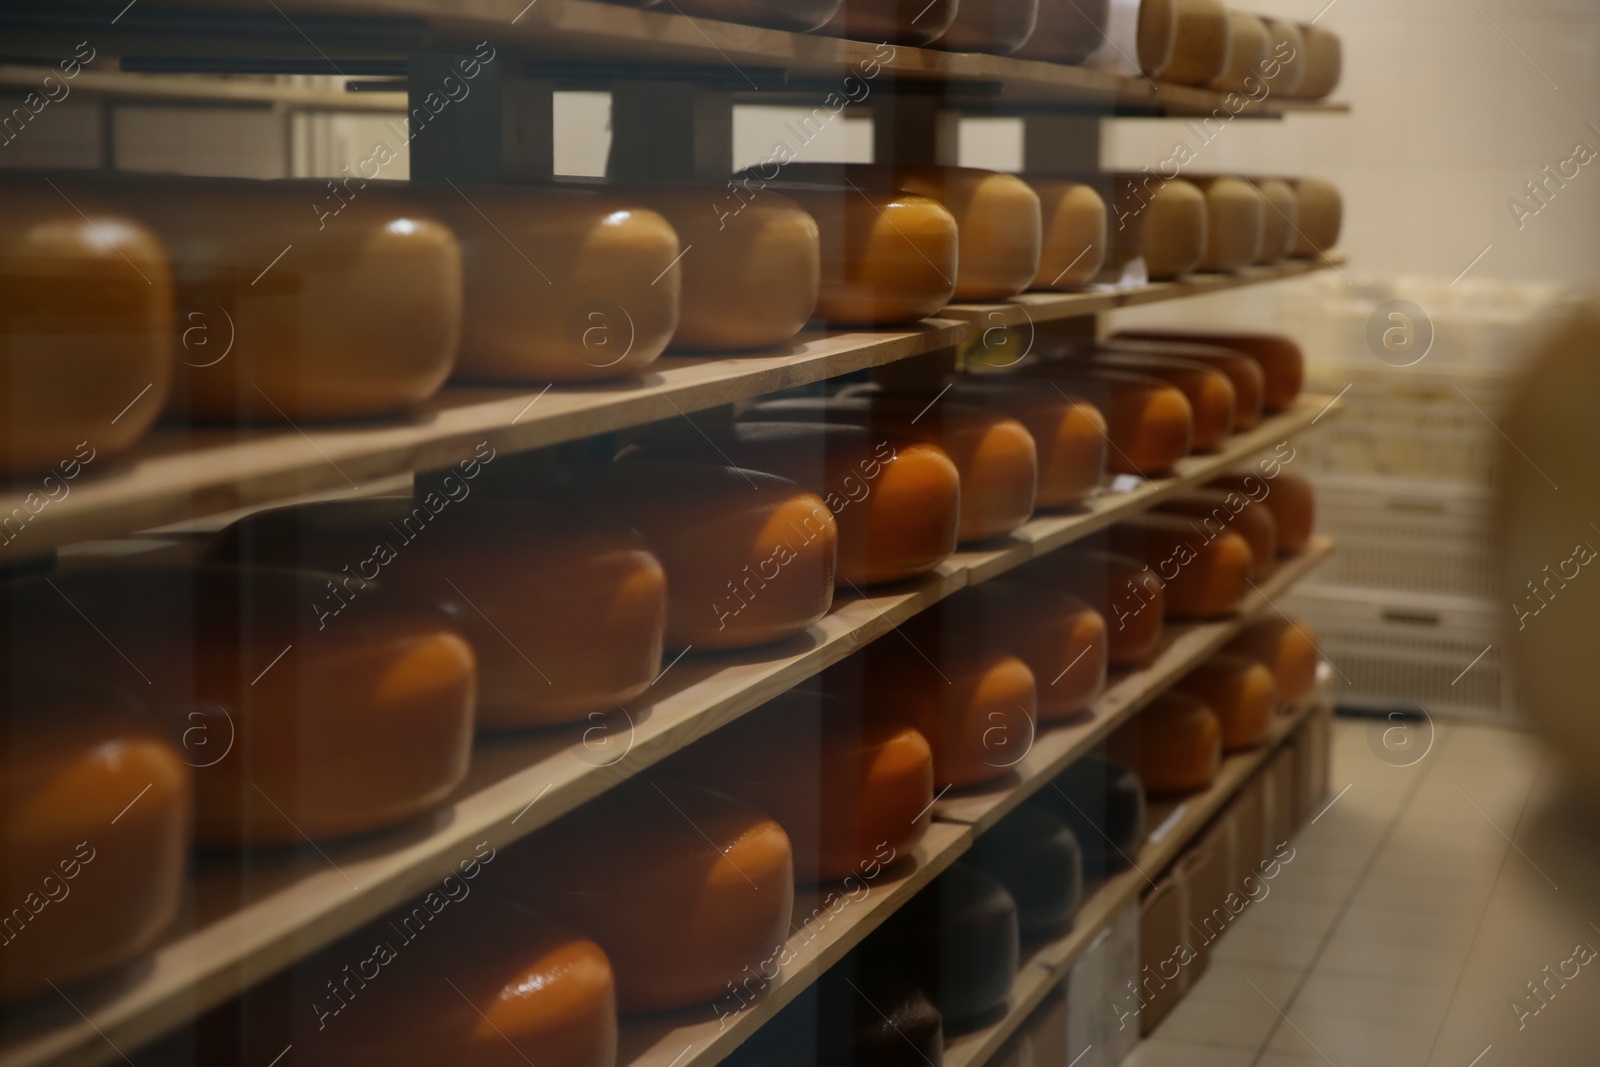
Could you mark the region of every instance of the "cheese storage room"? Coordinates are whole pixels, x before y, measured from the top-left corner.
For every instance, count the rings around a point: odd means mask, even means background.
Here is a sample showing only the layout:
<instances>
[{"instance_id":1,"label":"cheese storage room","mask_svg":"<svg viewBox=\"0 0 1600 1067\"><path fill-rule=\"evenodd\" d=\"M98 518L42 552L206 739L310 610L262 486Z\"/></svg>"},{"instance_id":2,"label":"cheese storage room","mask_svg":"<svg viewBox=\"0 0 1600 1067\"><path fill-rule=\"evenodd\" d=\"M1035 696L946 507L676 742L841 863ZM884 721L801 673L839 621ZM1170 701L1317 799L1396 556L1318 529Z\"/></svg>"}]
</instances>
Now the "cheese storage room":
<instances>
[{"instance_id":1,"label":"cheese storage room","mask_svg":"<svg viewBox=\"0 0 1600 1067\"><path fill-rule=\"evenodd\" d=\"M0 1067L1317 1067L1594 1067L1600 1058L1600 724L1600 577L1600 84L1600 7L1570 0L2 0L0 44Z\"/></svg>"}]
</instances>

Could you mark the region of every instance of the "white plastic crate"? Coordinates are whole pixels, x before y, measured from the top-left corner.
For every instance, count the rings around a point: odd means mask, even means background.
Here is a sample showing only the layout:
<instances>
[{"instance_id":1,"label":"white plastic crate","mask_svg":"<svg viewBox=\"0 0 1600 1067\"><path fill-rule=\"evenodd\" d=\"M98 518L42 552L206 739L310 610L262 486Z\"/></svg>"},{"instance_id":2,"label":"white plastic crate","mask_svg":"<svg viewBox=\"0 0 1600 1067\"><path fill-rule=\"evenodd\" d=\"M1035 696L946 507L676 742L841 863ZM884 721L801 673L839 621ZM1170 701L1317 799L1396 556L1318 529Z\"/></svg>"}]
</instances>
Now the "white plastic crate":
<instances>
[{"instance_id":1,"label":"white plastic crate","mask_svg":"<svg viewBox=\"0 0 1600 1067\"><path fill-rule=\"evenodd\" d=\"M1505 657L1502 619L1490 610L1443 606L1424 598L1382 597L1374 593L1301 588L1279 602L1285 612L1305 619L1316 631L1324 656L1336 669L1329 693L1338 704L1373 707L1396 702L1417 703L1434 717L1469 718L1523 726Z\"/></svg>"},{"instance_id":2,"label":"white plastic crate","mask_svg":"<svg viewBox=\"0 0 1600 1067\"><path fill-rule=\"evenodd\" d=\"M1495 596L1490 524L1492 496L1486 491L1456 490L1430 482L1407 482L1376 478L1317 477L1318 531L1336 538L1337 550L1313 577L1316 584L1457 598L1486 606Z\"/></svg>"}]
</instances>

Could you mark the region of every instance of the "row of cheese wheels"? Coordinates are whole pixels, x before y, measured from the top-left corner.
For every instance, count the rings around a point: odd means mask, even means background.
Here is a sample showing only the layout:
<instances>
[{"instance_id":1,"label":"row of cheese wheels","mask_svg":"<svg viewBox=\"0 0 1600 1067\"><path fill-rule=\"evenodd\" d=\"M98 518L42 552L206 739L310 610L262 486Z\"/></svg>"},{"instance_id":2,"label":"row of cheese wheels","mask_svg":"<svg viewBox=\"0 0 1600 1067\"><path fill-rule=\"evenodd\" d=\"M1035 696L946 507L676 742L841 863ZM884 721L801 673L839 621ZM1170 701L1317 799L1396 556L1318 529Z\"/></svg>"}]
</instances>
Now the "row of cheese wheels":
<instances>
[{"instance_id":1,"label":"row of cheese wheels","mask_svg":"<svg viewBox=\"0 0 1600 1067\"><path fill-rule=\"evenodd\" d=\"M810 0L684 0L668 5L665 0L616 0L631 6L654 7L687 15L865 40L924 46L953 51L993 53L1075 65L1109 46L1113 0ZM1342 45L1337 35L1323 27L1230 11L1220 0L1138 0L1134 47L1141 72L1160 80L1227 91L1256 93L1264 83L1279 95L1319 100L1334 91L1342 71Z\"/></svg>"},{"instance_id":2,"label":"row of cheese wheels","mask_svg":"<svg viewBox=\"0 0 1600 1067\"><path fill-rule=\"evenodd\" d=\"M1073 287L1091 279L1107 259L1145 255L1155 272L1199 266L1212 216L1224 256L1263 245L1264 217L1241 220L1235 185L1223 182L1212 207L1189 183L1120 179L1119 238L1112 248L1105 199L1086 183L954 168L794 166L790 176L834 182L775 191L748 174L733 192L715 189L422 188L345 179L331 214L316 183L155 180L16 180L0 199L0 272L15 282L0 288L0 353L8 367L0 403L0 472L51 469L88 446L107 458L130 447L162 413L188 420L316 421L392 414L422 406L449 378L504 384L602 379L637 374L671 345L697 351L761 349L788 342L809 320L873 326L908 322L935 313L951 300L1002 299L1032 286ZM1337 195L1320 183L1272 184L1283 203L1271 218L1299 217L1294 230L1321 245L1337 238Z\"/></svg>"}]
</instances>

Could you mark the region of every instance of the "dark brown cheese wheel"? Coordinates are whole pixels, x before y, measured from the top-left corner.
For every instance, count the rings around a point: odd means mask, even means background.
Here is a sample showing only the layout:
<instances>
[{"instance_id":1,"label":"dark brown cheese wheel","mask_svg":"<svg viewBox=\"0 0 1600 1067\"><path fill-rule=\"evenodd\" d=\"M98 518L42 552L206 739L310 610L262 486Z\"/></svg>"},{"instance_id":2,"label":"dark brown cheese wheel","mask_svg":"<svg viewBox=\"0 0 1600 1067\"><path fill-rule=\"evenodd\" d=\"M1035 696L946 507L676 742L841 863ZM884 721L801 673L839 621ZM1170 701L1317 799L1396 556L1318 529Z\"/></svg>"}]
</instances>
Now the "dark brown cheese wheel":
<instances>
[{"instance_id":1,"label":"dark brown cheese wheel","mask_svg":"<svg viewBox=\"0 0 1600 1067\"><path fill-rule=\"evenodd\" d=\"M666 12L699 18L769 27L777 29L802 32L817 29L835 15L841 0L649 0L645 5Z\"/></svg>"},{"instance_id":2,"label":"dark brown cheese wheel","mask_svg":"<svg viewBox=\"0 0 1600 1067\"><path fill-rule=\"evenodd\" d=\"M1108 539L1111 551L1145 561L1165 584L1165 603L1168 619L1213 619L1231 613L1249 589L1249 574L1253 559L1248 541L1230 530L1214 534L1198 531L1191 522L1178 516L1147 514L1125 520L1111 528Z\"/></svg>"},{"instance_id":3,"label":"dark brown cheese wheel","mask_svg":"<svg viewBox=\"0 0 1600 1067\"><path fill-rule=\"evenodd\" d=\"M1123 352L1097 352L1092 353L1092 363L1112 369L1147 375L1164 381L1183 392L1193 413L1192 449L1198 452L1215 451L1233 431L1236 402L1235 392L1228 375L1205 364L1171 357Z\"/></svg>"},{"instance_id":4,"label":"dark brown cheese wheel","mask_svg":"<svg viewBox=\"0 0 1600 1067\"><path fill-rule=\"evenodd\" d=\"M1207 239L1207 203L1205 195L1192 183L1180 178L1169 180L1153 175L1120 175L1114 180L1110 222L1112 253L1109 265L1117 274L1134 258L1143 257L1150 279L1165 280L1197 270L1204 256Z\"/></svg>"},{"instance_id":5,"label":"dark brown cheese wheel","mask_svg":"<svg viewBox=\"0 0 1600 1067\"><path fill-rule=\"evenodd\" d=\"M1264 376L1263 409L1267 412L1279 411L1291 406L1302 390L1304 378L1304 357L1300 346L1290 338L1273 334L1173 329L1147 329L1119 330L1112 340L1146 340L1172 343L1204 345L1230 349L1244 354L1260 365Z\"/></svg>"},{"instance_id":6,"label":"dark brown cheese wheel","mask_svg":"<svg viewBox=\"0 0 1600 1067\"><path fill-rule=\"evenodd\" d=\"M1338 35L1320 26L1304 23L1300 27L1306 48L1303 54L1304 71L1296 95L1309 99L1322 99L1331 94L1338 86L1342 73L1342 44Z\"/></svg>"},{"instance_id":7,"label":"dark brown cheese wheel","mask_svg":"<svg viewBox=\"0 0 1600 1067\"><path fill-rule=\"evenodd\" d=\"M1061 930L1070 924L1080 902L1083 888L1083 856L1078 841L1067 825L1043 808L1024 804L981 835L966 859L1004 885L1016 903L1022 936L1038 938Z\"/></svg>"},{"instance_id":8,"label":"dark brown cheese wheel","mask_svg":"<svg viewBox=\"0 0 1600 1067\"><path fill-rule=\"evenodd\" d=\"M945 33L930 43L929 47L949 51L990 53L1004 55L1013 53L1027 42L1034 32L1042 0L960 0L955 20Z\"/></svg>"},{"instance_id":9,"label":"dark brown cheese wheel","mask_svg":"<svg viewBox=\"0 0 1600 1067\"><path fill-rule=\"evenodd\" d=\"M1277 524L1272 512L1263 504L1256 502L1236 491L1217 489L1196 489L1158 503L1154 510L1161 513L1188 516L1202 536L1210 536L1227 529L1240 534L1250 546L1252 558L1251 579L1259 579L1269 573L1277 563Z\"/></svg>"},{"instance_id":10,"label":"dark brown cheese wheel","mask_svg":"<svg viewBox=\"0 0 1600 1067\"><path fill-rule=\"evenodd\" d=\"M1231 273L1253 264L1259 258L1264 238L1267 208L1264 196L1251 182L1234 177L1195 178L1196 183L1206 195L1208 212L1206 249L1201 265L1203 271Z\"/></svg>"},{"instance_id":11,"label":"dark brown cheese wheel","mask_svg":"<svg viewBox=\"0 0 1600 1067\"><path fill-rule=\"evenodd\" d=\"M1264 20L1258 16L1230 10L1231 48L1227 68L1211 84L1211 88L1224 92L1236 92L1257 96L1262 92L1262 68L1270 53L1271 42Z\"/></svg>"},{"instance_id":12,"label":"dark brown cheese wheel","mask_svg":"<svg viewBox=\"0 0 1600 1067\"><path fill-rule=\"evenodd\" d=\"M946 32L957 17L959 0L860 0L846 0L835 15L815 32L854 40L913 45L924 45Z\"/></svg>"},{"instance_id":13,"label":"dark brown cheese wheel","mask_svg":"<svg viewBox=\"0 0 1600 1067\"><path fill-rule=\"evenodd\" d=\"M1266 665L1249 657L1219 652L1178 682L1175 688L1194 697L1212 709L1221 724L1223 750L1231 752L1257 747L1267 740L1279 703L1276 677Z\"/></svg>"},{"instance_id":14,"label":"dark brown cheese wheel","mask_svg":"<svg viewBox=\"0 0 1600 1067\"><path fill-rule=\"evenodd\" d=\"M1071 64L1080 64L1106 40L1105 32L1110 14L1110 0L1040 0L1034 32L1025 44L1013 54L1020 58Z\"/></svg>"},{"instance_id":15,"label":"dark brown cheese wheel","mask_svg":"<svg viewBox=\"0 0 1600 1067\"><path fill-rule=\"evenodd\" d=\"M1165 613L1165 597L1162 583L1144 562L1088 548L1054 552L1037 560L1020 573L1017 580L1042 589L1066 594L1091 606L1104 619L1107 629L1108 661L1111 668L1127 668L1146 661L1159 645Z\"/></svg>"},{"instance_id":16,"label":"dark brown cheese wheel","mask_svg":"<svg viewBox=\"0 0 1600 1067\"><path fill-rule=\"evenodd\" d=\"M943 1063L944 1034L941 1014L926 993L913 982L895 975L863 970L854 954L837 963L724 1061L730 1067L881 1067L938 1067Z\"/></svg>"},{"instance_id":17,"label":"dark brown cheese wheel","mask_svg":"<svg viewBox=\"0 0 1600 1067\"><path fill-rule=\"evenodd\" d=\"M1221 725L1215 713L1204 703L1185 693L1173 691L1162 694L1143 710L1133 722L1113 736L1110 746L1112 753L1135 767L1147 793L1160 796L1187 793L1207 788L1213 783L1220 766L1222 751Z\"/></svg>"},{"instance_id":18,"label":"dark brown cheese wheel","mask_svg":"<svg viewBox=\"0 0 1600 1067\"><path fill-rule=\"evenodd\" d=\"M1028 181L1041 200L1043 237L1039 270L1030 288L1052 290L1077 288L1087 284L1098 275L1108 256L1110 243L1107 205L1098 191L1091 185L1069 179L1030 177Z\"/></svg>"},{"instance_id":19,"label":"dark brown cheese wheel","mask_svg":"<svg viewBox=\"0 0 1600 1067\"><path fill-rule=\"evenodd\" d=\"M1027 802L1051 813L1071 829L1082 850L1085 878L1093 880L1135 864L1146 835L1146 798L1143 783L1127 766L1093 755L1081 757Z\"/></svg>"},{"instance_id":20,"label":"dark brown cheese wheel","mask_svg":"<svg viewBox=\"0 0 1600 1067\"><path fill-rule=\"evenodd\" d=\"M70 471L75 478L86 456L107 459L127 449L148 429L163 408L173 375L175 331L173 280L165 250L156 236L126 213L118 212L75 190L70 202L40 179L36 186L18 181L0 185L0 438L0 474L49 470L56 479ZM42 486L47 492L60 493L53 478ZM226 341L217 337L217 353Z\"/></svg>"},{"instance_id":21,"label":"dark brown cheese wheel","mask_svg":"<svg viewBox=\"0 0 1600 1067\"><path fill-rule=\"evenodd\" d=\"M1307 698L1315 689L1317 668L1320 656L1314 633L1303 620L1294 620L1274 616L1253 624L1240 633L1227 647L1226 651L1260 661L1272 671L1277 681L1279 699L1286 706L1293 705Z\"/></svg>"},{"instance_id":22,"label":"dark brown cheese wheel","mask_svg":"<svg viewBox=\"0 0 1600 1067\"><path fill-rule=\"evenodd\" d=\"M1260 264L1274 264L1287 257L1299 226L1299 199L1292 186L1281 179L1269 178L1254 181L1266 201L1265 222L1261 253L1256 262Z\"/></svg>"},{"instance_id":23,"label":"dark brown cheese wheel","mask_svg":"<svg viewBox=\"0 0 1600 1067\"><path fill-rule=\"evenodd\" d=\"M1099 347L1108 351L1133 351L1173 357L1206 364L1227 375L1235 390L1235 410L1234 427L1237 432L1253 429L1261 420L1265 398L1265 373L1256 361L1235 350L1220 346L1125 339L1120 336Z\"/></svg>"},{"instance_id":24,"label":"dark brown cheese wheel","mask_svg":"<svg viewBox=\"0 0 1600 1067\"><path fill-rule=\"evenodd\" d=\"M1291 246L1290 255L1299 258L1310 258L1329 251L1337 245L1342 227L1343 211L1342 196L1332 183L1316 179L1302 178L1293 182L1299 205L1299 225Z\"/></svg>"},{"instance_id":25,"label":"dark brown cheese wheel","mask_svg":"<svg viewBox=\"0 0 1600 1067\"><path fill-rule=\"evenodd\" d=\"M1253 473L1223 475L1209 483L1208 487L1238 492L1261 503L1272 513L1276 523L1279 555L1293 555L1305 550L1311 539L1315 517L1315 493L1313 485L1309 480L1280 470L1274 477Z\"/></svg>"},{"instance_id":26,"label":"dark brown cheese wheel","mask_svg":"<svg viewBox=\"0 0 1600 1067\"><path fill-rule=\"evenodd\" d=\"M1201 87L1210 85L1226 71L1232 51L1232 27L1226 6L1218 0L1176 0L1176 20L1173 51L1169 60L1155 75L1157 80Z\"/></svg>"},{"instance_id":27,"label":"dark brown cheese wheel","mask_svg":"<svg viewBox=\"0 0 1600 1067\"><path fill-rule=\"evenodd\" d=\"M1081 396L1092 404L1106 419L1109 444L1106 460L1108 471L1120 474L1158 475L1165 473L1189 453L1194 434L1194 412L1183 391L1154 376L1105 368L1082 359L1040 361L1019 368L1019 376L1046 379L1064 395Z\"/></svg>"}]
</instances>

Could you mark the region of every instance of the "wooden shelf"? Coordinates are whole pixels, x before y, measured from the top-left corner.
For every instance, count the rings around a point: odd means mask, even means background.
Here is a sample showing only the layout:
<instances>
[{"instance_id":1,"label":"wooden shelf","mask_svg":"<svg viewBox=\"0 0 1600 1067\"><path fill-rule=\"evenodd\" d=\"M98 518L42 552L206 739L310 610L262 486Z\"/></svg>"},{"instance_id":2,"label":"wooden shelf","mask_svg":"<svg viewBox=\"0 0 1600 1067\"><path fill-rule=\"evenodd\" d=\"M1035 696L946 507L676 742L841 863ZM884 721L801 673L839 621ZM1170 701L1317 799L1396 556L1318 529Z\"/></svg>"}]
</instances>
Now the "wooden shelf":
<instances>
[{"instance_id":1,"label":"wooden shelf","mask_svg":"<svg viewBox=\"0 0 1600 1067\"><path fill-rule=\"evenodd\" d=\"M949 794L934 808L939 818L970 825L980 834L1047 784L1173 684L1229 642L1249 622L1273 611L1272 605L1326 559L1335 548L1331 539L1319 536L1300 555L1282 560L1272 574L1250 593L1235 615L1220 621L1167 626L1161 651L1148 665L1129 673L1113 676L1111 683L1096 701L1088 720L1042 731L1009 779L996 786Z\"/></svg>"},{"instance_id":2,"label":"wooden shelf","mask_svg":"<svg viewBox=\"0 0 1600 1067\"><path fill-rule=\"evenodd\" d=\"M1178 801L1152 804L1148 815L1151 834L1135 858L1134 866L1088 889L1072 930L1060 938L1031 948L1015 980L1006 1017L986 1028L950 1039L945 1046L944 1067L982 1067L1004 1046L1056 986L1066 979L1075 963L1122 909L1137 900L1152 880L1157 879L1209 822L1222 811L1249 779L1319 706L1318 696L1277 717L1268 743L1260 748L1225 758L1213 787Z\"/></svg>"},{"instance_id":3,"label":"wooden shelf","mask_svg":"<svg viewBox=\"0 0 1600 1067\"><path fill-rule=\"evenodd\" d=\"M1345 256L1336 252L1314 259L1294 259L1267 266L1251 267L1229 274L1197 274L1184 276L1174 281L1156 282L1130 289L1095 288L1079 292L1029 292L997 304L961 304L948 306L941 314L945 317L970 322L979 329L1063 320L1112 310L1207 294L1303 276L1326 269L1337 269L1345 264Z\"/></svg>"},{"instance_id":4,"label":"wooden shelf","mask_svg":"<svg viewBox=\"0 0 1600 1067\"><path fill-rule=\"evenodd\" d=\"M370 91L354 92L287 85L264 78L122 73L86 69L70 82L71 92L97 98L131 102L187 103L247 107L280 106L297 111L405 113L408 99L406 92ZM45 75L60 75L54 68L0 64L0 90L37 91Z\"/></svg>"},{"instance_id":5,"label":"wooden shelf","mask_svg":"<svg viewBox=\"0 0 1600 1067\"><path fill-rule=\"evenodd\" d=\"M928 577L836 600L835 610L807 633L780 645L711 656L690 656L670 665L648 693L596 734L594 722L519 737L483 740L476 746L470 776L451 801L426 819L352 843L260 857L245 865L214 860L197 869L191 923L177 930L130 983L78 1002L88 1016L46 1009L27 1020L12 1020L0 1067L94 1065L115 1057L105 1038L124 1048L136 1047L430 888L479 842L506 846L839 661L961 588L986 581L1248 460L1309 426L1331 407L1327 398L1305 397L1294 408L1231 440L1220 453L1183 460L1174 476L1098 497L1080 513L1039 517L996 545L959 553ZM1044 734L1022 767L1029 774L1060 745L1057 732Z\"/></svg>"}]
</instances>

